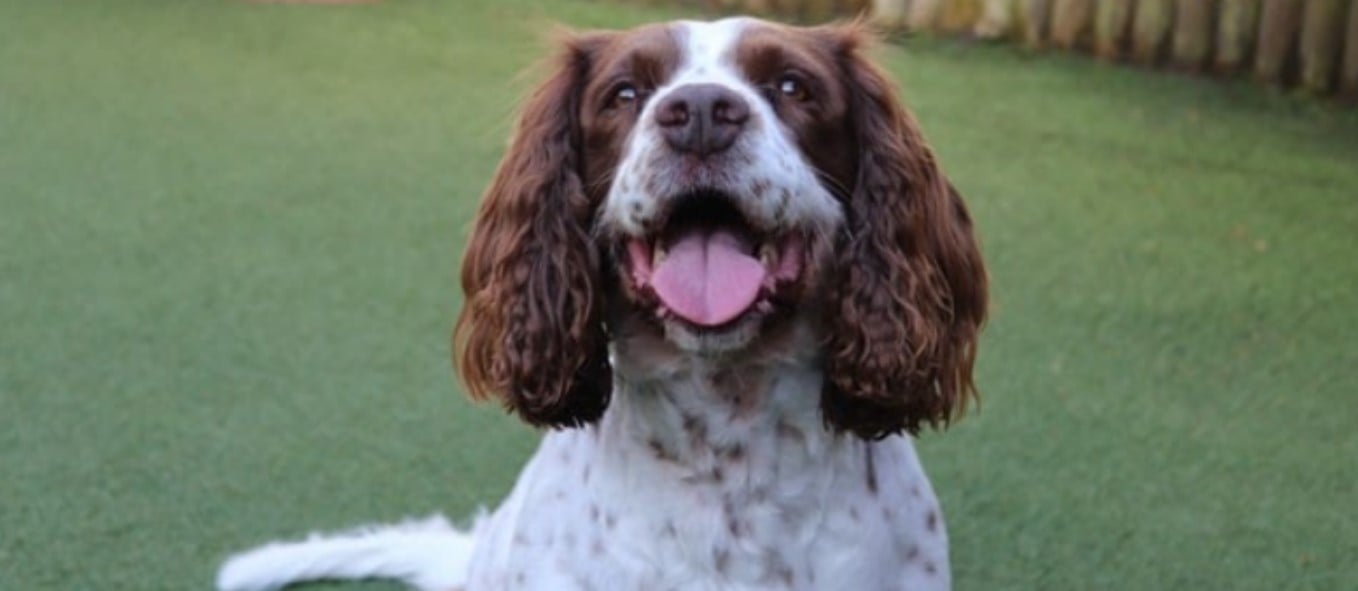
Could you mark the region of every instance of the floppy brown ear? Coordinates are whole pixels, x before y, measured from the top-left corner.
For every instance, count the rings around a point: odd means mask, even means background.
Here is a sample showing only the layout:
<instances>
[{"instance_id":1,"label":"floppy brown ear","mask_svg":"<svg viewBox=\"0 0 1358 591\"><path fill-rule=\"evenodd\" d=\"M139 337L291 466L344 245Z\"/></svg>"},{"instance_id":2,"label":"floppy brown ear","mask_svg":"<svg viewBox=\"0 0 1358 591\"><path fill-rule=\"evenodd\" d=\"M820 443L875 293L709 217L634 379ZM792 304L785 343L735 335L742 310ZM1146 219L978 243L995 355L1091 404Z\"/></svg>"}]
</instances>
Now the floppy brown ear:
<instances>
[{"instance_id":1,"label":"floppy brown ear","mask_svg":"<svg viewBox=\"0 0 1358 591\"><path fill-rule=\"evenodd\" d=\"M461 376L473 398L500 397L505 405L531 425L554 427L574 426L597 419L606 407L612 385L601 313L600 254L588 235L593 212L580 181L579 95L601 37L569 38L549 66L552 74L527 100L508 149L482 201L463 262L461 280L466 299L454 333L455 356Z\"/></svg>"},{"instance_id":2,"label":"floppy brown ear","mask_svg":"<svg viewBox=\"0 0 1358 591\"><path fill-rule=\"evenodd\" d=\"M911 115L900 104L890 80L862 54L869 38L856 27L840 28L840 63L849 94L850 115L858 149L856 183L845 204L846 228L837 239L832 289L826 311L826 361L822 411L830 426L872 439L903 431L917 433L922 426L947 425L976 394L972 376L979 332L987 310L987 277L967 209L955 189L944 176Z\"/></svg>"}]
</instances>

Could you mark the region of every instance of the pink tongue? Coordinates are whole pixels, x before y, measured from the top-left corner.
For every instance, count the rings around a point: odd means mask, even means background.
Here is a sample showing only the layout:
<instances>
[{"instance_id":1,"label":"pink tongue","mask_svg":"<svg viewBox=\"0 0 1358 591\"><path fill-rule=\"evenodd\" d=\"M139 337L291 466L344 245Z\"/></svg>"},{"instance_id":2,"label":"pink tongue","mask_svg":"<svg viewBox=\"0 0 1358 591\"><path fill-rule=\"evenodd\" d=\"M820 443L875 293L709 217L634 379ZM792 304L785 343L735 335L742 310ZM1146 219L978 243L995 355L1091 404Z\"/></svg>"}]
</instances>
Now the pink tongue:
<instances>
[{"instance_id":1,"label":"pink tongue","mask_svg":"<svg viewBox=\"0 0 1358 591\"><path fill-rule=\"evenodd\" d=\"M651 281L656 294L670 310L687 321L704 326L715 326L731 321L753 305L766 277L766 270L758 260L747 253L748 245L738 236L726 230L695 229L682 235L670 246L666 257L654 270Z\"/></svg>"}]
</instances>

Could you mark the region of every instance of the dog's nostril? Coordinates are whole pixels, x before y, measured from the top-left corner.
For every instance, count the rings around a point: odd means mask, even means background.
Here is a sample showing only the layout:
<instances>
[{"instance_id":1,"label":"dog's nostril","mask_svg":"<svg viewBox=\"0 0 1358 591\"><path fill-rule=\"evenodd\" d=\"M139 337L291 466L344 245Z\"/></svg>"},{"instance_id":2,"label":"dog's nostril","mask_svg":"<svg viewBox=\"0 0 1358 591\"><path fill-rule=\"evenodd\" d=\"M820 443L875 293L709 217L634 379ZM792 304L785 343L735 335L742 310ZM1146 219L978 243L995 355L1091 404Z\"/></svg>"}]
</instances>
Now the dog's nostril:
<instances>
[{"instance_id":1,"label":"dog's nostril","mask_svg":"<svg viewBox=\"0 0 1358 591\"><path fill-rule=\"evenodd\" d=\"M723 99L719 100L714 104L712 114L714 122L738 125L742 124L749 118L749 110L745 101L738 99L734 101Z\"/></svg>"},{"instance_id":2,"label":"dog's nostril","mask_svg":"<svg viewBox=\"0 0 1358 591\"><path fill-rule=\"evenodd\" d=\"M681 97L676 96L668 99L660 105L657 111L656 118L657 123L662 126L667 127L686 125L690 120L688 103Z\"/></svg>"}]
</instances>

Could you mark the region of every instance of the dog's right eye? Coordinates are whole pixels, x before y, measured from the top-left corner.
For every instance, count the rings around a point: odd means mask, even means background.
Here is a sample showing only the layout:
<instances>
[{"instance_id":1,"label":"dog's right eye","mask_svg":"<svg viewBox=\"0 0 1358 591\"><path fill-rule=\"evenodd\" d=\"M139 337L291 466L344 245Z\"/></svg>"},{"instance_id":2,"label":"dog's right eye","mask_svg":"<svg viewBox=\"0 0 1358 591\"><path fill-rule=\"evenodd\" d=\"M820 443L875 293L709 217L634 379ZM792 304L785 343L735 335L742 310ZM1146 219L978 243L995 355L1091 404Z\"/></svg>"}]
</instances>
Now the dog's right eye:
<instances>
[{"instance_id":1,"label":"dog's right eye","mask_svg":"<svg viewBox=\"0 0 1358 591\"><path fill-rule=\"evenodd\" d=\"M620 83L611 91L610 98L608 102L608 108L615 109L634 106L642 97L641 91L634 85L630 83Z\"/></svg>"}]
</instances>

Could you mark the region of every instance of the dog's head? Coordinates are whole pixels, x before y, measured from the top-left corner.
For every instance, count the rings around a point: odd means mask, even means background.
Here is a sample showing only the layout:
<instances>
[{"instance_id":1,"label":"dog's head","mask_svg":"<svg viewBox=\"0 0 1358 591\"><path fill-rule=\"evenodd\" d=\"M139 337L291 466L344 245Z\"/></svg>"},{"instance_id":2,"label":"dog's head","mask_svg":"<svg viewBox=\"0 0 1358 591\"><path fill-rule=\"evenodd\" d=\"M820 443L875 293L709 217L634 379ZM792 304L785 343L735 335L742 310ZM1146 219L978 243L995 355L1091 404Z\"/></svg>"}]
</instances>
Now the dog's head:
<instances>
[{"instance_id":1,"label":"dog's head","mask_svg":"<svg viewBox=\"0 0 1358 591\"><path fill-rule=\"evenodd\" d=\"M773 348L809 346L786 335L796 325L813 334L811 356L825 371L821 408L830 426L870 438L948 422L974 393L971 374L986 306L986 277L968 214L886 77L864 56L872 39L857 25L798 28L742 18L708 23L686 21L569 37L551 63L551 76L532 94L479 212L461 273L466 300L454 337L460 371L474 397L498 395L525 420L536 425L567 426L593 421L605 410L612 387L609 340L658 342L672 354L732 359Z\"/></svg>"}]
</instances>

